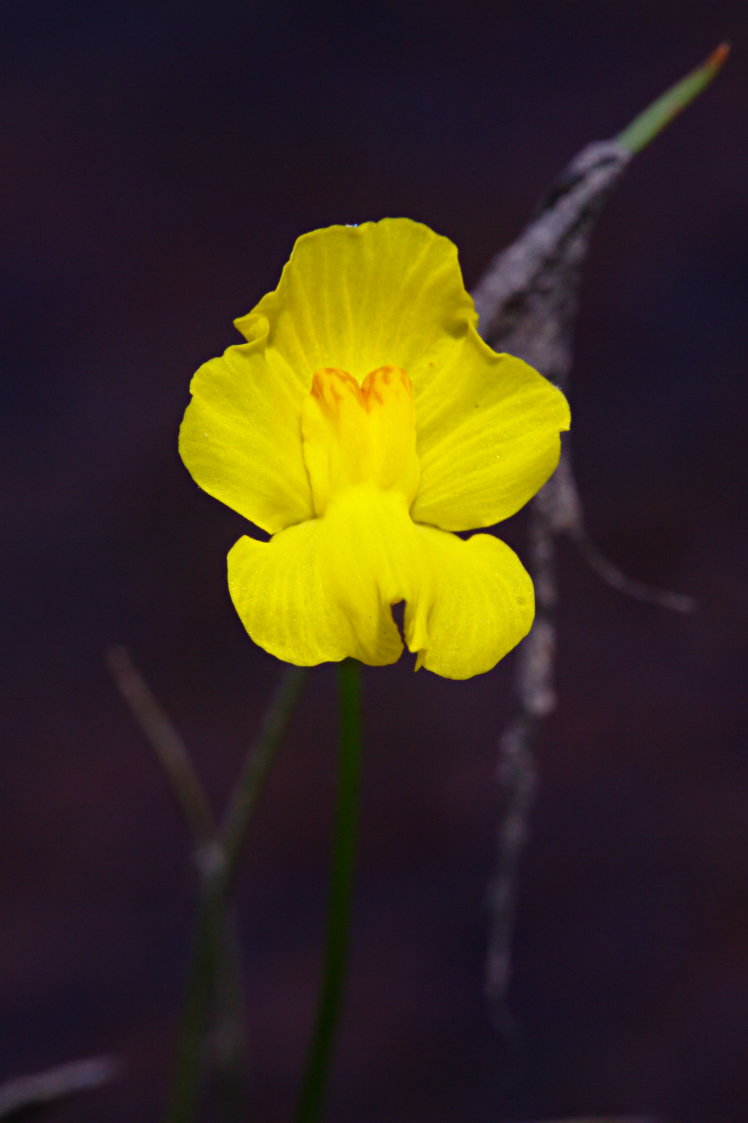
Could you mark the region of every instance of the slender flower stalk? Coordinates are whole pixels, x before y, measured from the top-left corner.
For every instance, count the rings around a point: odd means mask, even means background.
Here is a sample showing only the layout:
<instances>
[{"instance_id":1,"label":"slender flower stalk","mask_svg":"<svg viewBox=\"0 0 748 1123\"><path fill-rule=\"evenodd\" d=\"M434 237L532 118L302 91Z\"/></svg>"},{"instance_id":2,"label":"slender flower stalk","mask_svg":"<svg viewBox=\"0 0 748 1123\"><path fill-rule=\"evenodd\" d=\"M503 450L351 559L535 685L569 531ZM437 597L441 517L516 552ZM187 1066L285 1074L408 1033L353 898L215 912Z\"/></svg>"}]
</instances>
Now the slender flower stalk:
<instances>
[{"instance_id":1,"label":"slender flower stalk","mask_svg":"<svg viewBox=\"0 0 748 1123\"><path fill-rule=\"evenodd\" d=\"M339 775L328 905L327 926L322 979L315 1022L296 1117L297 1123L318 1123L321 1117L329 1080L341 1010L348 956L357 834L360 776L361 736L360 667L356 661L347 659L340 664L338 681L340 715L339 738Z\"/></svg>"}]
</instances>

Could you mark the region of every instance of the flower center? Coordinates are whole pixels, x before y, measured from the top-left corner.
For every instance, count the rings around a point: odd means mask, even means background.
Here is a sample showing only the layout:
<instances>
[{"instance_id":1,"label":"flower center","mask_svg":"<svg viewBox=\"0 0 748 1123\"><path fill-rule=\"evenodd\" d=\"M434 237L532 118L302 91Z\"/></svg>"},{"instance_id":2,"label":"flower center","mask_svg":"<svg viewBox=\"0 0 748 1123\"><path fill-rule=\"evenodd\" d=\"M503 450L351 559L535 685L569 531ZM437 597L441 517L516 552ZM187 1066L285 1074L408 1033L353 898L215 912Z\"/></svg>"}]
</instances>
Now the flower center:
<instances>
[{"instance_id":1,"label":"flower center","mask_svg":"<svg viewBox=\"0 0 748 1123\"><path fill-rule=\"evenodd\" d=\"M367 485L401 494L409 507L416 494L419 481L419 470L415 442L415 429L412 386L407 374L398 367L384 366L370 372L361 384L348 372L334 368L323 368L314 374L310 393L302 405L301 424L304 458L310 481L315 513L321 517L335 497L351 488Z\"/></svg>"}]
</instances>

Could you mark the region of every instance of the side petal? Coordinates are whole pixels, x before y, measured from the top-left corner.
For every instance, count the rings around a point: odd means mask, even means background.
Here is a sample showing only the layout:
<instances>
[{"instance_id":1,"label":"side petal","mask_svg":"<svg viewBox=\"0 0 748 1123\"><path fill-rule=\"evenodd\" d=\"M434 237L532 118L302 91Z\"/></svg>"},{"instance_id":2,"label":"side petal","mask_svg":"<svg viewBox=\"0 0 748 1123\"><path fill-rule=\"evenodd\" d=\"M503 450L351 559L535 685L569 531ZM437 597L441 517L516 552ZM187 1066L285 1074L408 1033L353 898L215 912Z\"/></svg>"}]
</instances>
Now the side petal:
<instances>
[{"instance_id":1,"label":"side petal","mask_svg":"<svg viewBox=\"0 0 748 1123\"><path fill-rule=\"evenodd\" d=\"M179 436L179 452L186 466L200 487L263 529L272 533L313 516L311 489L303 458L300 422L301 402L309 389L263 354L264 340L261 334L254 342L228 348L223 355L204 364L194 376L191 385L192 400L186 410Z\"/></svg>"},{"instance_id":2,"label":"side petal","mask_svg":"<svg viewBox=\"0 0 748 1123\"><path fill-rule=\"evenodd\" d=\"M382 366L397 366L409 373L438 354L477 321L472 300L465 291L454 244L420 223L400 218L353 226L331 226L299 237L276 290L266 295L250 314L235 323L249 339L255 333L257 316L265 318L270 326L267 345L310 386L314 371L328 367L343 369L362 382L367 374Z\"/></svg>"},{"instance_id":3,"label":"side petal","mask_svg":"<svg viewBox=\"0 0 748 1123\"><path fill-rule=\"evenodd\" d=\"M531 579L514 552L504 543L489 535L478 534L465 541L451 534L428 527L418 527L424 565L430 571L429 604L406 605L406 635L410 611L415 610L426 617L427 647L419 650L410 643L411 650L418 650L418 665L447 678L464 679L489 670L529 632L534 616L534 592Z\"/></svg>"},{"instance_id":4,"label":"side petal","mask_svg":"<svg viewBox=\"0 0 748 1123\"><path fill-rule=\"evenodd\" d=\"M333 520L315 519L282 531L265 544L243 536L228 555L228 577L230 593L239 616L253 641L276 657L297 665L307 666L353 657L373 666L394 663L403 651L402 641L391 614L390 604L383 599L368 562L365 548Z\"/></svg>"},{"instance_id":5,"label":"side petal","mask_svg":"<svg viewBox=\"0 0 748 1123\"><path fill-rule=\"evenodd\" d=\"M516 512L535 494L555 470L560 454L560 432L569 428L570 417L567 399L555 386L519 358L494 353L471 327L462 342L443 354L443 362L431 363L430 375L414 379L417 443L421 474L419 490L412 507L413 520L451 530L466 530L495 524Z\"/></svg>"}]
</instances>

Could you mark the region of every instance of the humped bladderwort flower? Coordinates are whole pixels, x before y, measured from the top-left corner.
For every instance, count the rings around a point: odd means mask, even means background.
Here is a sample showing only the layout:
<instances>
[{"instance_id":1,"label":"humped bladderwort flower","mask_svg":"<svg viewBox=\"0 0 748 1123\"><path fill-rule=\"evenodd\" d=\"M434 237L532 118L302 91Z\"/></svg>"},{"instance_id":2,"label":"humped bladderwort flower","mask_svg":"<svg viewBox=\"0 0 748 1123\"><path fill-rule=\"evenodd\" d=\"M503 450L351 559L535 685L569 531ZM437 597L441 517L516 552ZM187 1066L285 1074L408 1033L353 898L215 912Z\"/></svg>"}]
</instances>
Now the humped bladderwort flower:
<instances>
[{"instance_id":1,"label":"humped bladderwort flower","mask_svg":"<svg viewBox=\"0 0 748 1123\"><path fill-rule=\"evenodd\" d=\"M277 287L235 324L247 340L205 364L195 374L180 436L180 452L188 470L203 489L273 536L268 543L242 536L228 555L228 582L234 605L252 640L280 659L305 666L352 657L372 666L394 663L404 647L390 607L404 600L404 640L419 666L458 680L489 670L528 633L534 614L533 583L514 552L494 536L479 533L464 541L451 532L491 526L513 514L533 496L558 465L561 431L569 427L569 409L562 392L521 360L496 353L478 336L473 302L465 290L454 245L425 226L404 218L317 230L298 239Z\"/></svg>"}]
</instances>

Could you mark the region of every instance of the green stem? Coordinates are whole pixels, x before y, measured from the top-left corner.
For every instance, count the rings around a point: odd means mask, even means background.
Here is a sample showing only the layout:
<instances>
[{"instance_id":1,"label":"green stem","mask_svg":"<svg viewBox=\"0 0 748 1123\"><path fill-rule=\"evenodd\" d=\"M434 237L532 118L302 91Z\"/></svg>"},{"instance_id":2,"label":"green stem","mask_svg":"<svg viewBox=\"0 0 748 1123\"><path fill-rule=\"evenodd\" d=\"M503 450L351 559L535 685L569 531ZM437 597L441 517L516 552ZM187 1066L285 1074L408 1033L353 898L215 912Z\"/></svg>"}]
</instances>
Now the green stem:
<instances>
[{"instance_id":1,"label":"green stem","mask_svg":"<svg viewBox=\"0 0 748 1123\"><path fill-rule=\"evenodd\" d=\"M729 44L721 43L705 61L655 100L620 133L616 139L621 146L634 154L640 151L655 138L658 133L679 113L689 105L709 84L720 70L729 53Z\"/></svg>"},{"instance_id":2,"label":"green stem","mask_svg":"<svg viewBox=\"0 0 748 1123\"><path fill-rule=\"evenodd\" d=\"M296 1116L297 1123L318 1123L322 1114L340 1016L348 955L356 845L360 778L361 734L360 665L349 659L340 664L339 671L340 738L338 790L328 904L327 927L322 980L315 1023Z\"/></svg>"}]
</instances>

